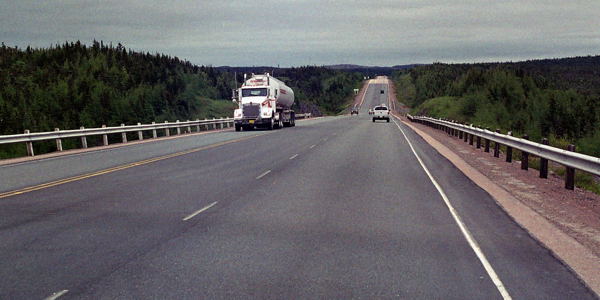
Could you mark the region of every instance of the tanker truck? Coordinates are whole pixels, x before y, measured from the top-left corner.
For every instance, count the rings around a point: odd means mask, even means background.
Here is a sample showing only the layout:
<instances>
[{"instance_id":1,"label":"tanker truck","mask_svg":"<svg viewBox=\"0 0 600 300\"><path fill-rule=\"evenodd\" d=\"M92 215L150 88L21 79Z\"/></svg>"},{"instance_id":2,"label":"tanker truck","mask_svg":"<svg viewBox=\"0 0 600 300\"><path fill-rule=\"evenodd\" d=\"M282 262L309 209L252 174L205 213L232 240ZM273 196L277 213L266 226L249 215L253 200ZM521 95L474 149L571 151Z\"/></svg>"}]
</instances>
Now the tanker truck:
<instances>
[{"instance_id":1,"label":"tanker truck","mask_svg":"<svg viewBox=\"0 0 600 300\"><path fill-rule=\"evenodd\" d=\"M294 102L294 93L292 89L287 86L281 81L267 74L255 75L254 73L248 80L244 74L244 82L240 88L234 92L234 97L233 101L238 103L238 108L234 112L235 131L250 130L259 127L265 128L269 130L295 126L295 114L291 107Z\"/></svg>"}]
</instances>

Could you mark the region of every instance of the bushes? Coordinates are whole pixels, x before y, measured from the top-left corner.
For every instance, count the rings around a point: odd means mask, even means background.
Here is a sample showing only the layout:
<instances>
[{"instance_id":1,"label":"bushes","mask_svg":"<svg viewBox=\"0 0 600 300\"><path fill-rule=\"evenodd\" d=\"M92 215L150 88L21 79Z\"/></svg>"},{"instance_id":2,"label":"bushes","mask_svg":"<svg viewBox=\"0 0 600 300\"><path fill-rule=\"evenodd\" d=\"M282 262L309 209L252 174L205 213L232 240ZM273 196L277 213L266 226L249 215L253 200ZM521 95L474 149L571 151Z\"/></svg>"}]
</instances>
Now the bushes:
<instances>
[{"instance_id":1,"label":"bushes","mask_svg":"<svg viewBox=\"0 0 600 300\"><path fill-rule=\"evenodd\" d=\"M492 128L500 128L506 131L510 130L517 134L528 134L532 140L538 141L543 137L555 137L555 140L568 140L576 143L581 152L600 156L600 126L598 122L600 99L596 96L582 94L573 89L562 90L539 87L536 79L519 70L500 65L491 65L486 68L475 65L468 68L463 65L435 65L437 66L418 67L410 71L411 78L415 80L416 98L414 102L420 104L413 109L413 113L446 118ZM396 82L405 82L407 74L396 74ZM426 89L425 82L435 87L430 91L420 91ZM420 103L419 97L433 96L433 98ZM453 81L448 80L454 76Z\"/></svg>"}]
</instances>

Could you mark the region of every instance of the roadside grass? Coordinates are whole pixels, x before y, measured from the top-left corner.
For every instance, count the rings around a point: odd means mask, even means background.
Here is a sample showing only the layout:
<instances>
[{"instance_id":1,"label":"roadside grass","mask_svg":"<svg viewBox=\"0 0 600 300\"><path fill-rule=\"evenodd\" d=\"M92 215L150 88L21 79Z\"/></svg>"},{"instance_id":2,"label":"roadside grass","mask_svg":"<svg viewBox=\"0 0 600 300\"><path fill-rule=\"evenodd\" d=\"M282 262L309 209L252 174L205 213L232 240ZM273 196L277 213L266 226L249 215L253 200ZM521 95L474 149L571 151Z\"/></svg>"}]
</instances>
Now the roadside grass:
<instances>
[{"instance_id":1,"label":"roadside grass","mask_svg":"<svg viewBox=\"0 0 600 300\"><path fill-rule=\"evenodd\" d=\"M206 119L225 117L233 117L233 111L238 107L236 103L226 100L216 100L204 97L200 97L199 100L200 108L199 112L195 116L196 118L201 119L208 118Z\"/></svg>"}]
</instances>

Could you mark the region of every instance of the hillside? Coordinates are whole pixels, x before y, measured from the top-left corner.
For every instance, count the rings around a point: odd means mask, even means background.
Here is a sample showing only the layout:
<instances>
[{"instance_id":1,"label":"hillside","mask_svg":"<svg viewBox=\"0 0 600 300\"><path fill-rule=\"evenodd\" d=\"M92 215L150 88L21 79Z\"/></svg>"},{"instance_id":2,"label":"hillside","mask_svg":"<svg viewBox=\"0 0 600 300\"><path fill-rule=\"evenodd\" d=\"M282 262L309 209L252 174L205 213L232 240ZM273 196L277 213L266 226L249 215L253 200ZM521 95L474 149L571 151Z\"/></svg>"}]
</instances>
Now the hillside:
<instances>
[{"instance_id":1,"label":"hillside","mask_svg":"<svg viewBox=\"0 0 600 300\"><path fill-rule=\"evenodd\" d=\"M0 135L21 133L26 129L35 132L84 127L116 126L122 123L129 124L231 116L236 105L231 102L231 90L243 80L243 73L238 72L236 79L232 70L193 65L188 61L162 54L143 53L127 50L121 43L115 46L96 41L89 47L79 42L70 42L43 49L9 47L2 43L0 52ZM296 108L300 112L309 111L316 115L337 113L343 109L354 88L358 86L362 78L359 74L326 69L321 67L302 67L283 70L274 75L286 81L295 91L297 98ZM22 145L0 146L0 158L21 155ZM43 153L53 149L52 143L36 143L36 153ZM76 141L66 141L66 148Z\"/></svg>"},{"instance_id":2,"label":"hillside","mask_svg":"<svg viewBox=\"0 0 600 300\"><path fill-rule=\"evenodd\" d=\"M562 147L567 143L575 143L579 151L593 155L600 156L600 86L600 56L530 61L510 63L466 64L436 64L425 66L419 66L409 70L395 73L394 78L400 100L413 108L413 113L447 118L492 128L499 128L505 131L511 130L517 135L527 134L534 140L538 141L543 137L550 138L551 143Z\"/></svg>"}]
</instances>

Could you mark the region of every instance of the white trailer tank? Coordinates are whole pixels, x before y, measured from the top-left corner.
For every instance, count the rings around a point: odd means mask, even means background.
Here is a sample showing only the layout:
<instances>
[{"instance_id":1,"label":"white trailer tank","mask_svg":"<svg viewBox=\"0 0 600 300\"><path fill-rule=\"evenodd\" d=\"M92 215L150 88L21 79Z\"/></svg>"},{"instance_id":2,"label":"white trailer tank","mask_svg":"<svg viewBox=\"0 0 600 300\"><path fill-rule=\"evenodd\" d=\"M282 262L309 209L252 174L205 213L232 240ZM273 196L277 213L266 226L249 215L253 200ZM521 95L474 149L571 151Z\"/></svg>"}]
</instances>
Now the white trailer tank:
<instances>
[{"instance_id":1,"label":"white trailer tank","mask_svg":"<svg viewBox=\"0 0 600 300\"><path fill-rule=\"evenodd\" d=\"M242 86L242 89L251 87L253 88L264 87L269 89L269 94L271 99L275 99L277 107L288 109L293 105L294 101L294 94L293 90L286 85L281 81L271 76L267 73L258 75L253 74L251 78L247 79ZM241 101L243 105L245 103L244 98L242 94Z\"/></svg>"}]
</instances>

